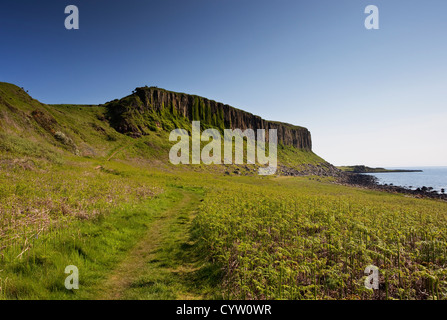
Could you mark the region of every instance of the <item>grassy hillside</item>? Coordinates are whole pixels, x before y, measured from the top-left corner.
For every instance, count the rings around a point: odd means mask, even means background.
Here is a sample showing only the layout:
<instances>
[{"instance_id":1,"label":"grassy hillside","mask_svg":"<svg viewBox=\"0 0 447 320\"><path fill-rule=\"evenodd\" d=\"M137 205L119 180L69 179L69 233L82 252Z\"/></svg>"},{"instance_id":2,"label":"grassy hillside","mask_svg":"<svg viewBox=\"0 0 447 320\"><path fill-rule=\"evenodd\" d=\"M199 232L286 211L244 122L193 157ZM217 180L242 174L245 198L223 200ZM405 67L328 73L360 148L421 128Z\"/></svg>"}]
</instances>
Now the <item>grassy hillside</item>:
<instances>
[{"instance_id":1,"label":"grassy hillside","mask_svg":"<svg viewBox=\"0 0 447 320\"><path fill-rule=\"evenodd\" d=\"M68 105L45 105L33 99L22 89L8 83L0 83L0 151L12 155L31 156L44 159L53 162L63 161L65 157L75 156L93 158L100 160L107 160L112 156L123 160L137 158L164 166L168 164L169 150L174 143L169 142L169 132L175 128L191 129L191 124L186 118L167 112L161 114L144 112L138 120L135 112L129 114L131 124L145 133L134 139L127 134L121 134L114 129L113 117L109 114L114 102L102 106ZM304 151L289 146L279 145L278 162L285 166L300 169L302 165L310 164L314 165L327 163L311 151ZM123 99L131 99L129 105L138 108L139 104L135 96L130 96ZM213 126L202 122L202 130ZM217 168L218 171L229 171L223 168Z\"/></svg>"},{"instance_id":2,"label":"grassy hillside","mask_svg":"<svg viewBox=\"0 0 447 320\"><path fill-rule=\"evenodd\" d=\"M139 139L117 132L109 122L107 106L45 105L31 98L21 88L0 82L0 299L212 299L216 298L267 299L447 299L447 275L444 267L447 260L447 203L337 185L328 177L308 175L304 177L258 176L250 166L200 165L175 166L168 163L168 153L171 146L166 129L149 130ZM312 152L279 145L279 163L296 169L329 165ZM364 270L370 263L380 269L380 289L374 290L364 288ZM65 266L77 265L80 275L80 290L66 290L65 285Z\"/></svg>"}]
</instances>

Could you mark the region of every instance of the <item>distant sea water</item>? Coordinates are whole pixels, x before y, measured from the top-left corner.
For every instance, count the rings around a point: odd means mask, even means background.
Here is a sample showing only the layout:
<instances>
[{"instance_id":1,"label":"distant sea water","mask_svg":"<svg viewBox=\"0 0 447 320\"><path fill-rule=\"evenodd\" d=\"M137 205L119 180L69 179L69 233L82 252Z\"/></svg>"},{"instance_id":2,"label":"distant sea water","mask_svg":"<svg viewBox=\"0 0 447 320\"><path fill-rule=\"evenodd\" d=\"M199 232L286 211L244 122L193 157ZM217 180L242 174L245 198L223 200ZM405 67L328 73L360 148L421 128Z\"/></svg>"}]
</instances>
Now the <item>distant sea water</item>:
<instances>
[{"instance_id":1,"label":"distant sea water","mask_svg":"<svg viewBox=\"0 0 447 320\"><path fill-rule=\"evenodd\" d=\"M372 175L377 177L380 184L392 184L396 186L400 186L415 189L424 187L430 187L439 192L444 188L447 194L447 167L399 167L391 168L389 167L385 169L421 170L424 172L401 172L391 173L393 172L385 173L368 173L368 175Z\"/></svg>"}]
</instances>

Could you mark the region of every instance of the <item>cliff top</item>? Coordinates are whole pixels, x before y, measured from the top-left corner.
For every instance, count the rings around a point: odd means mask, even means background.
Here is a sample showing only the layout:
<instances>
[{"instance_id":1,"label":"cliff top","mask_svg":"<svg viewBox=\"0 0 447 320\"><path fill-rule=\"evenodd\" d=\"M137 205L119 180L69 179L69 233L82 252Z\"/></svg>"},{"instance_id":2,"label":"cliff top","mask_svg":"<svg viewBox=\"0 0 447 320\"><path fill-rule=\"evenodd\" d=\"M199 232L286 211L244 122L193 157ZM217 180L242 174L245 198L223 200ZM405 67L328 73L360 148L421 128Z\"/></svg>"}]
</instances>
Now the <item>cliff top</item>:
<instances>
[{"instance_id":1,"label":"cliff top","mask_svg":"<svg viewBox=\"0 0 447 320\"><path fill-rule=\"evenodd\" d=\"M259 116L239 108L211 99L198 95L185 93L183 92L178 92L169 90L155 86L145 86L143 87L138 87L134 90L133 94L137 94L143 92L162 92L179 96L188 96L202 100L219 105L223 107L230 108L253 117L257 117L262 118ZM308 130L304 127L284 122L262 119L264 120L272 124L281 125L287 127L291 129L297 129L295 130L303 129ZM128 96L129 97L132 95ZM118 100L113 100L116 101Z\"/></svg>"}]
</instances>

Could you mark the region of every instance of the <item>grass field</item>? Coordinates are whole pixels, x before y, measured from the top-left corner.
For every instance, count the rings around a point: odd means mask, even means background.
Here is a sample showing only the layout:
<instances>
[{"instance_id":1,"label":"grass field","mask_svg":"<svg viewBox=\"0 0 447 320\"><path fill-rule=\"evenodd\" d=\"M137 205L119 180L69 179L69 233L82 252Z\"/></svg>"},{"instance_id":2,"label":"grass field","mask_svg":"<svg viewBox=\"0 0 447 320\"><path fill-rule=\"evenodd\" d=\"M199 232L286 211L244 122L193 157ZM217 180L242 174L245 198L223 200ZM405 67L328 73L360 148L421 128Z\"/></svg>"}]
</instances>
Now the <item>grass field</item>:
<instances>
[{"instance_id":1,"label":"grass field","mask_svg":"<svg viewBox=\"0 0 447 320\"><path fill-rule=\"evenodd\" d=\"M447 292L447 272L445 268L447 260L447 218L446 203L406 198L402 196L360 190L297 178L279 178L259 184L228 185L214 188L203 203L196 224L216 261L225 265L225 278L223 292L226 298L245 299L445 299ZM377 266L380 271L380 290L366 289L364 283L366 276L364 270L369 265Z\"/></svg>"},{"instance_id":2,"label":"grass field","mask_svg":"<svg viewBox=\"0 0 447 320\"><path fill-rule=\"evenodd\" d=\"M332 179L314 176L297 177L257 176L248 167L191 165L175 166L168 163L169 140L166 131L155 131L137 139L118 133L104 119L106 111L103 106L43 105L15 86L0 83L0 299L447 299L447 202L412 198L407 196L338 185ZM316 154L282 146L279 150L279 162L297 168L303 165L325 163ZM364 269L370 265L378 266L380 274L379 290L366 289ZM74 264L79 270L79 290L65 289L65 267Z\"/></svg>"},{"instance_id":3,"label":"grass field","mask_svg":"<svg viewBox=\"0 0 447 320\"><path fill-rule=\"evenodd\" d=\"M318 177L273 178L225 176L211 173L178 172L170 173L150 171L113 161L101 169L95 169L93 161L87 160L68 169L54 168L49 175L43 175L30 171L6 172L9 176L2 183L1 258L0 267L1 297L5 299L203 299L210 298L239 299L445 299L447 293L446 270L447 204L439 201L415 199L403 196L339 186ZM80 290L66 290L64 285L66 265L77 265L80 273ZM380 290L366 289L364 269L370 264L380 269Z\"/></svg>"}]
</instances>

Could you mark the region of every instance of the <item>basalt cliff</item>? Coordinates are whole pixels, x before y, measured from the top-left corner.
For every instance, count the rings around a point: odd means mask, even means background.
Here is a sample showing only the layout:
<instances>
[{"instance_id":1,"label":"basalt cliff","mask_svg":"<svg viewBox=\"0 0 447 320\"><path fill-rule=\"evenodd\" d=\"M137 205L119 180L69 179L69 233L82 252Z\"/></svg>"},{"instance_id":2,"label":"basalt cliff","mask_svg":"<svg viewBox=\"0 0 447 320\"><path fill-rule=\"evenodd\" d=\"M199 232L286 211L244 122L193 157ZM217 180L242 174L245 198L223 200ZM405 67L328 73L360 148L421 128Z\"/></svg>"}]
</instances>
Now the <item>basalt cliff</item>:
<instances>
[{"instance_id":1,"label":"basalt cliff","mask_svg":"<svg viewBox=\"0 0 447 320\"><path fill-rule=\"evenodd\" d=\"M287 146L291 146L301 150L312 151L311 135L308 129L290 124L265 120L260 117L225 104L194 95L174 92L154 87L142 87L136 89L133 94L122 99L112 101L106 104L110 121L117 131L137 137L146 134L150 131L163 130L171 130L180 124L181 119L189 121L201 121L202 126L222 129L239 129L244 130L248 128L253 129L265 129L267 134L269 129L276 129L279 143Z\"/></svg>"},{"instance_id":2,"label":"basalt cliff","mask_svg":"<svg viewBox=\"0 0 447 320\"><path fill-rule=\"evenodd\" d=\"M123 159L136 159L164 167L169 166L169 153L173 143L169 141L169 132L177 128L190 130L192 121L200 121L202 130L212 128L222 131L226 129L265 129L268 140L268 129L276 129L278 140L278 174L291 176L302 175L339 176L341 172L312 151L311 133L305 128L285 123L264 120L260 117L228 105L195 95L174 92L154 87L145 87L137 88L128 96L99 105L46 105L34 99L23 89L11 84L0 82L0 154L3 149L16 154L31 155L51 161L60 161L67 153L85 157L109 159L119 157ZM231 167L224 165L206 169L232 174L242 174L256 172L256 166Z\"/></svg>"}]
</instances>

